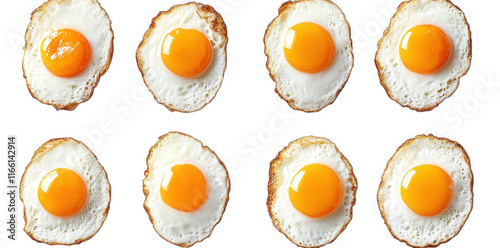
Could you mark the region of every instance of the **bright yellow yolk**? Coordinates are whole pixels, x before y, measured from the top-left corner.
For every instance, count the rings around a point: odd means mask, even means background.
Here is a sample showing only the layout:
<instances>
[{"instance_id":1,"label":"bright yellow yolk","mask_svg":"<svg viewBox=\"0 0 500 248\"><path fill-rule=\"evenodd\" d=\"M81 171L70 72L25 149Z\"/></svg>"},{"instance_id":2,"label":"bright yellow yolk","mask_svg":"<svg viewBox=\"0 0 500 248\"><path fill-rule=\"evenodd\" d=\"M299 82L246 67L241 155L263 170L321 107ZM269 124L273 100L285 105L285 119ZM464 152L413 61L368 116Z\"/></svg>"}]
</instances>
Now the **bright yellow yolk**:
<instances>
[{"instance_id":1,"label":"bright yellow yolk","mask_svg":"<svg viewBox=\"0 0 500 248\"><path fill-rule=\"evenodd\" d=\"M399 54L402 61L406 68L418 74L431 74L436 72L443 68L451 57L453 52L453 45L451 39L438 27L431 25L419 25L408 30L401 41L399 49Z\"/></svg>"},{"instance_id":2,"label":"bright yellow yolk","mask_svg":"<svg viewBox=\"0 0 500 248\"><path fill-rule=\"evenodd\" d=\"M185 77L194 77L204 72L210 64L212 55L212 47L210 42L206 36L201 32L195 29L187 29L179 28L170 32L165 38L162 45L162 51L161 56L164 64L170 71L177 75Z\"/></svg>"},{"instance_id":3,"label":"bright yellow yolk","mask_svg":"<svg viewBox=\"0 0 500 248\"><path fill-rule=\"evenodd\" d=\"M344 192L342 182L334 170L327 166L322 164L310 164L303 167L294 177L289 188L289 197L293 206L300 212L305 215L314 218L324 217L336 210L342 201Z\"/></svg>"},{"instance_id":4,"label":"bright yellow yolk","mask_svg":"<svg viewBox=\"0 0 500 248\"><path fill-rule=\"evenodd\" d=\"M206 201L208 193L206 180L203 174L196 166L189 164L180 164L172 167L171 171L167 171L163 177L161 184L160 193L163 200L167 205L177 210L185 212L192 212L196 210Z\"/></svg>"},{"instance_id":5,"label":"bright yellow yolk","mask_svg":"<svg viewBox=\"0 0 500 248\"><path fill-rule=\"evenodd\" d=\"M38 188L38 197L39 201L45 210L51 214L56 216L63 217L72 215L80 211L80 209L84 206L87 195L87 189L83 180L79 175L70 169L60 168L51 171L44 176Z\"/></svg>"},{"instance_id":6,"label":"bright yellow yolk","mask_svg":"<svg viewBox=\"0 0 500 248\"><path fill-rule=\"evenodd\" d=\"M433 216L441 213L446 210L453 196L453 182L448 173L438 166L425 164L414 167L413 169L406 173L402 181L401 188L401 196L406 205L415 213L422 216Z\"/></svg>"},{"instance_id":7,"label":"bright yellow yolk","mask_svg":"<svg viewBox=\"0 0 500 248\"><path fill-rule=\"evenodd\" d=\"M60 77L72 77L78 75L88 67L92 54L91 48L86 38L78 32L70 29L60 29L45 37L41 44L41 54L42 60L47 69L53 74Z\"/></svg>"},{"instance_id":8,"label":"bright yellow yolk","mask_svg":"<svg viewBox=\"0 0 500 248\"><path fill-rule=\"evenodd\" d=\"M295 25L289 28L285 36L284 49L285 58L292 67L302 72L309 73L314 73L319 72L326 68L333 60L335 56L335 46L331 36L324 28L316 24L308 22L304 22Z\"/></svg>"}]
</instances>

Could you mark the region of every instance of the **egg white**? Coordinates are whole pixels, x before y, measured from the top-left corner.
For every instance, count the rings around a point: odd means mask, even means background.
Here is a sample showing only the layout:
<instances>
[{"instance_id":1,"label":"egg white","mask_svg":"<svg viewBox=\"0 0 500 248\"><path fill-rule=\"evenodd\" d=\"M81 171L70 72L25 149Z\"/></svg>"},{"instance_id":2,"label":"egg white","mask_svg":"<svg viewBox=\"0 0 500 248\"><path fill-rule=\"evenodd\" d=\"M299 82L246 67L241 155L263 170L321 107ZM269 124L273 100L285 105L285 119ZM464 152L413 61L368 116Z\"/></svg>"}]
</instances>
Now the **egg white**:
<instances>
[{"instance_id":1,"label":"egg white","mask_svg":"<svg viewBox=\"0 0 500 248\"><path fill-rule=\"evenodd\" d=\"M322 246L331 242L343 231L352 218L352 209L355 202L355 196L357 188L357 182L349 162L331 141L327 139L311 136L307 136L291 142L286 148L281 151L275 159L271 162L269 188L268 209L271 217L276 228L295 244L302 247L317 247ZM305 215L296 210L292 204L289 197L289 188L294 177L301 168L312 163L318 163L323 164L333 169L337 174L341 180L344 188L344 196L341 205L330 215L320 218L312 218Z\"/></svg>"},{"instance_id":2,"label":"egg white","mask_svg":"<svg viewBox=\"0 0 500 248\"><path fill-rule=\"evenodd\" d=\"M190 136L176 132L171 132L159 138L161 139L151 148L147 161L148 165L148 169L145 174L144 185L144 191L146 198L144 204L154 228L159 235L166 240L179 246L188 247L207 238L211 234L214 227L221 219L229 197L230 183L228 174L224 165L213 151L206 147L199 141ZM192 212L183 212L170 207L162 199L160 192L161 185L164 174L177 164L187 164L195 165L204 174L208 188L208 195L204 204L198 209Z\"/></svg>"},{"instance_id":3,"label":"egg white","mask_svg":"<svg viewBox=\"0 0 500 248\"><path fill-rule=\"evenodd\" d=\"M97 233L106 218L111 198L110 187L105 170L99 163L93 152L82 143L71 138L49 140L36 151L21 180L20 197L24 204L24 216L26 221L24 229L29 236L35 240L50 244L75 244L89 239ZM64 168L72 170L82 178L87 188L87 199L82 209L76 214L65 217L54 216L45 210L38 199L38 188L44 176L49 172L58 168Z\"/></svg>"},{"instance_id":4,"label":"egg white","mask_svg":"<svg viewBox=\"0 0 500 248\"><path fill-rule=\"evenodd\" d=\"M459 79L466 74L470 66L471 58L471 33L465 15L460 9L447 0L413 0L402 3L390 23L390 27L385 32L383 38L379 41L376 62L382 84L390 97L402 106L421 111L431 110L454 93L459 84ZM412 27L427 24L434 25L443 30L453 43L453 53L448 63L438 72L426 75L413 72L406 68L399 55L399 45L406 32Z\"/></svg>"},{"instance_id":5,"label":"egg white","mask_svg":"<svg viewBox=\"0 0 500 248\"><path fill-rule=\"evenodd\" d=\"M207 5L194 3L173 6L170 10L163 12L153 19L151 27L146 33L137 51L137 61L145 83L158 103L165 105L171 111L191 112L199 110L209 103L215 96L221 85L226 67L226 51L227 41L226 28L221 16L212 8ZM203 74L190 78L179 76L170 71L165 65L162 60L161 55L162 46L164 39L168 33L177 28L191 29L195 29L203 33L212 44L212 56L211 63Z\"/></svg>"},{"instance_id":6,"label":"egg white","mask_svg":"<svg viewBox=\"0 0 500 248\"><path fill-rule=\"evenodd\" d=\"M473 197L472 187L473 177L468 156L463 148L457 143L446 139L433 136L420 135L412 139L408 140L399 148L387 164L378 193L378 204L383 217L392 234L398 239L403 241L412 246L419 247L436 246L453 238L461 229L468 217L472 209ZM416 166L427 164L439 166L450 175L454 185L453 197L449 207L441 214L429 217L419 216L406 206L401 197L401 183L406 173Z\"/></svg>"},{"instance_id":7,"label":"egg white","mask_svg":"<svg viewBox=\"0 0 500 248\"><path fill-rule=\"evenodd\" d=\"M23 69L29 91L35 98L43 103L52 105L57 109L73 110L80 103L89 99L92 95L94 89L97 85L101 75L107 71L113 53L113 32L111 28L111 22L107 14L96 0L49 0L37 9L32 15L31 21L27 28L25 37L26 43L24 48ZM88 41L92 51L91 61L85 70L79 75L69 78L57 77L49 71L42 61L40 47L43 40L56 30L64 28L72 29L82 34Z\"/></svg>"},{"instance_id":8,"label":"egg white","mask_svg":"<svg viewBox=\"0 0 500 248\"><path fill-rule=\"evenodd\" d=\"M329 0L304 0L295 2L286 2L280 9L280 13L272 22L267 29L264 40L265 46L265 53L268 59L267 66L271 76L276 83L276 91L292 108L308 112L319 111L334 101L348 80L353 64L352 44L350 34L350 26L340 8ZM305 73L297 70L288 63L284 54L285 35L290 27L303 22L311 22L319 25L325 29L331 36L335 45L335 58L327 68L317 73Z\"/></svg>"}]
</instances>

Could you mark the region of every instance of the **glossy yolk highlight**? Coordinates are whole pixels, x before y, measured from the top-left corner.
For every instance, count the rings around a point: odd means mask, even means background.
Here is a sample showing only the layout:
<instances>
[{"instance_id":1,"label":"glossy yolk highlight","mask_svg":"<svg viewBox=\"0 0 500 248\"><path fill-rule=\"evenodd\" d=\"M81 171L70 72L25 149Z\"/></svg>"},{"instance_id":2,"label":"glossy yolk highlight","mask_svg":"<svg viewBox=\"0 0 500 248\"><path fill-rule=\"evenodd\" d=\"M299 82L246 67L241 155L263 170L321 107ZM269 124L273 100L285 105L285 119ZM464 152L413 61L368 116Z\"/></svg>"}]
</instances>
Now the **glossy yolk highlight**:
<instances>
[{"instance_id":1,"label":"glossy yolk highlight","mask_svg":"<svg viewBox=\"0 0 500 248\"><path fill-rule=\"evenodd\" d=\"M294 177L289 188L289 197L293 206L300 212L305 215L314 218L324 217L335 211L342 202L344 191L342 182L334 170L327 166L322 164L310 164L303 167Z\"/></svg>"},{"instance_id":2,"label":"glossy yolk highlight","mask_svg":"<svg viewBox=\"0 0 500 248\"><path fill-rule=\"evenodd\" d=\"M210 42L206 36L201 32L195 29L187 29L179 28L170 32L165 38L162 44L162 49L161 56L164 64L170 71L177 75L185 77L193 77L202 74L207 69L210 64L212 56L212 47Z\"/></svg>"},{"instance_id":3,"label":"glossy yolk highlight","mask_svg":"<svg viewBox=\"0 0 500 248\"><path fill-rule=\"evenodd\" d=\"M177 210L185 212L192 212L198 209L206 201L208 194L206 179L202 172L195 166L190 164L180 164L172 167L171 170L166 172L161 182L160 193L163 200L167 205Z\"/></svg>"},{"instance_id":4,"label":"glossy yolk highlight","mask_svg":"<svg viewBox=\"0 0 500 248\"><path fill-rule=\"evenodd\" d=\"M286 33L284 45L284 54L286 59L290 65L301 72L310 73L317 73L328 67L335 57L335 46L330 33L320 26L316 24L308 22L303 22L290 27Z\"/></svg>"},{"instance_id":5,"label":"glossy yolk highlight","mask_svg":"<svg viewBox=\"0 0 500 248\"><path fill-rule=\"evenodd\" d=\"M41 54L42 60L47 69L53 74L60 77L65 77L67 78L76 76L86 69L90 61L92 54L91 48L86 38L77 31L69 29L60 29L50 34L49 36L45 37L41 44Z\"/></svg>"},{"instance_id":6,"label":"glossy yolk highlight","mask_svg":"<svg viewBox=\"0 0 500 248\"><path fill-rule=\"evenodd\" d=\"M39 201L45 210L51 214L56 216L63 217L70 216L80 211L86 202L87 194L87 189L83 180L79 175L70 169L59 168L51 171L44 176L38 188L38 197Z\"/></svg>"},{"instance_id":7,"label":"glossy yolk highlight","mask_svg":"<svg viewBox=\"0 0 500 248\"><path fill-rule=\"evenodd\" d=\"M448 173L438 166L425 164L417 166L407 172L402 181L401 188L401 196L406 205L415 213L422 216L433 216L442 213L449 205L453 196L453 182Z\"/></svg>"},{"instance_id":8,"label":"glossy yolk highlight","mask_svg":"<svg viewBox=\"0 0 500 248\"><path fill-rule=\"evenodd\" d=\"M453 45L451 39L439 28L433 25L419 25L408 30L401 41L399 49L399 54L402 61L406 68L418 74L432 74L437 72L445 66L451 57L453 52Z\"/></svg>"}]
</instances>

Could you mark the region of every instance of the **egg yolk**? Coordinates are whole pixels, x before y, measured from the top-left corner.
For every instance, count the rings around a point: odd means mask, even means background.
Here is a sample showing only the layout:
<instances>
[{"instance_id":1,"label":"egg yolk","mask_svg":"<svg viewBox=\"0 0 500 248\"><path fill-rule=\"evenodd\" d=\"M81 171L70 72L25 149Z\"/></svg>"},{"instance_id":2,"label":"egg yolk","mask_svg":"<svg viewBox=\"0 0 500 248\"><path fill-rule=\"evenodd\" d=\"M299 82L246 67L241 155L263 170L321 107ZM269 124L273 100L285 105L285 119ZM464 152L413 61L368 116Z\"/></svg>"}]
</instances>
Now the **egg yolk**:
<instances>
[{"instance_id":1,"label":"egg yolk","mask_svg":"<svg viewBox=\"0 0 500 248\"><path fill-rule=\"evenodd\" d=\"M167 205L177 210L185 212L192 212L201 207L206 200L208 195L206 179L202 172L195 166L190 164L180 164L172 167L171 170L165 173L161 182L160 193L163 200Z\"/></svg>"},{"instance_id":2,"label":"egg yolk","mask_svg":"<svg viewBox=\"0 0 500 248\"><path fill-rule=\"evenodd\" d=\"M419 74L432 74L437 72L444 67L451 57L453 52L453 45L451 39L439 28L433 25L421 25L410 28L403 37L400 44L399 51L400 58L407 69Z\"/></svg>"},{"instance_id":3,"label":"egg yolk","mask_svg":"<svg viewBox=\"0 0 500 248\"><path fill-rule=\"evenodd\" d=\"M327 166L322 164L310 164L303 167L293 178L289 188L289 197L293 206L300 212L308 217L317 218L327 216L336 210L342 202L344 191L342 182L334 170Z\"/></svg>"},{"instance_id":4,"label":"egg yolk","mask_svg":"<svg viewBox=\"0 0 500 248\"><path fill-rule=\"evenodd\" d=\"M83 35L76 31L71 29L61 29L52 33L48 36L44 38L41 44L41 54L42 60L47 69L53 74L59 77L63 77L67 78L76 76L86 69L90 61L92 54L91 48L87 40Z\"/></svg>"},{"instance_id":5,"label":"egg yolk","mask_svg":"<svg viewBox=\"0 0 500 248\"><path fill-rule=\"evenodd\" d=\"M162 44L162 50L161 54L162 60L166 67L172 72L177 75L185 77L193 77L202 74L207 69L210 64L212 56L212 47L210 42L206 36L201 32L195 29L188 29L178 28L168 33Z\"/></svg>"},{"instance_id":6,"label":"egg yolk","mask_svg":"<svg viewBox=\"0 0 500 248\"><path fill-rule=\"evenodd\" d=\"M56 216L63 217L70 216L80 211L86 202L87 192L86 186L82 178L72 170L63 168L58 168L51 171L44 176L38 188L38 197L39 201L45 210L51 214Z\"/></svg>"},{"instance_id":7,"label":"egg yolk","mask_svg":"<svg viewBox=\"0 0 500 248\"><path fill-rule=\"evenodd\" d=\"M433 216L441 213L446 210L452 198L454 186L451 178L446 171L439 167L434 165L425 164L417 166L407 172L402 181L401 188L401 196L406 205L415 213L422 216Z\"/></svg>"},{"instance_id":8,"label":"egg yolk","mask_svg":"<svg viewBox=\"0 0 500 248\"><path fill-rule=\"evenodd\" d=\"M286 59L290 65L301 72L310 73L317 73L328 67L335 57L335 46L331 36L324 28L316 24L308 22L304 22L295 25L289 28L286 34L284 44L284 54Z\"/></svg>"}]
</instances>

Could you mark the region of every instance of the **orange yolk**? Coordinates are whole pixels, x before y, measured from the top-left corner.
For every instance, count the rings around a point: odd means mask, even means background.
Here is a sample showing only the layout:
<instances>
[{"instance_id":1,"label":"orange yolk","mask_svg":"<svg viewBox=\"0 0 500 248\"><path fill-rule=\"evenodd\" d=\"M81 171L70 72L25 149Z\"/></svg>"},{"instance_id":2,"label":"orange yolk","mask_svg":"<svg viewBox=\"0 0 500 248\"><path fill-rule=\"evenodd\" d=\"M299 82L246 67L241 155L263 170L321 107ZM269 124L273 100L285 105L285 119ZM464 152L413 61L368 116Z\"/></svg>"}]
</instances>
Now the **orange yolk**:
<instances>
[{"instance_id":1,"label":"orange yolk","mask_svg":"<svg viewBox=\"0 0 500 248\"><path fill-rule=\"evenodd\" d=\"M418 74L432 74L438 71L444 67L452 56L453 50L453 45L451 39L438 27L431 25L419 25L408 30L401 41L399 48L399 54L402 61L406 68Z\"/></svg>"},{"instance_id":2,"label":"orange yolk","mask_svg":"<svg viewBox=\"0 0 500 248\"><path fill-rule=\"evenodd\" d=\"M342 182L334 170L327 166L322 164L310 164L303 167L294 177L289 188L289 197L293 206L300 212L305 215L314 218L324 217L335 211L342 202L344 192Z\"/></svg>"},{"instance_id":3,"label":"orange yolk","mask_svg":"<svg viewBox=\"0 0 500 248\"><path fill-rule=\"evenodd\" d=\"M194 77L204 72L210 64L212 55L212 47L210 42L206 36L201 32L195 29L187 29L179 28L170 32L165 38L162 44L162 49L161 56L164 64L170 71L177 75L185 77Z\"/></svg>"},{"instance_id":4,"label":"orange yolk","mask_svg":"<svg viewBox=\"0 0 500 248\"><path fill-rule=\"evenodd\" d=\"M406 205L415 213L422 216L433 216L442 213L449 205L453 196L453 182L448 173L438 166L425 164L417 166L407 172L402 181L401 188L401 196Z\"/></svg>"},{"instance_id":5,"label":"orange yolk","mask_svg":"<svg viewBox=\"0 0 500 248\"><path fill-rule=\"evenodd\" d=\"M91 48L86 38L78 32L70 29L60 29L45 37L41 44L41 55L43 63L50 72L56 76L69 78L78 75L88 67L92 54Z\"/></svg>"},{"instance_id":6,"label":"orange yolk","mask_svg":"<svg viewBox=\"0 0 500 248\"><path fill-rule=\"evenodd\" d=\"M61 217L70 216L80 211L86 201L87 193L87 189L83 180L79 175L70 169L60 168L51 171L44 176L38 188L38 200L46 211L53 215Z\"/></svg>"},{"instance_id":7,"label":"orange yolk","mask_svg":"<svg viewBox=\"0 0 500 248\"><path fill-rule=\"evenodd\" d=\"M189 164L180 164L172 167L171 171L167 171L164 176L161 183L160 193L163 200L167 205L177 210L185 212L192 212L196 210L206 201L208 193L206 180L204 175L196 166Z\"/></svg>"},{"instance_id":8,"label":"orange yolk","mask_svg":"<svg viewBox=\"0 0 500 248\"><path fill-rule=\"evenodd\" d=\"M286 59L290 65L301 72L310 73L317 73L328 67L335 57L335 46L331 36L324 28L316 24L308 22L303 22L290 27L286 33L284 45L284 54Z\"/></svg>"}]
</instances>

